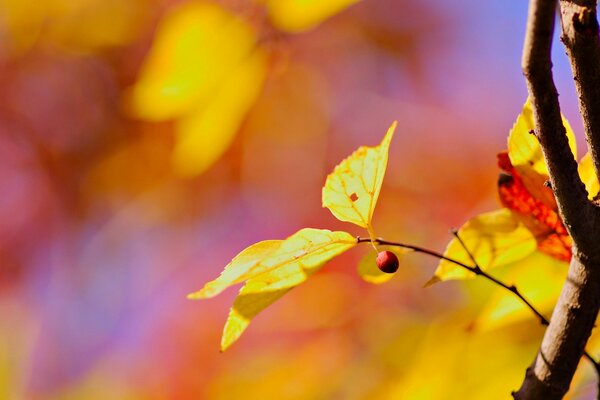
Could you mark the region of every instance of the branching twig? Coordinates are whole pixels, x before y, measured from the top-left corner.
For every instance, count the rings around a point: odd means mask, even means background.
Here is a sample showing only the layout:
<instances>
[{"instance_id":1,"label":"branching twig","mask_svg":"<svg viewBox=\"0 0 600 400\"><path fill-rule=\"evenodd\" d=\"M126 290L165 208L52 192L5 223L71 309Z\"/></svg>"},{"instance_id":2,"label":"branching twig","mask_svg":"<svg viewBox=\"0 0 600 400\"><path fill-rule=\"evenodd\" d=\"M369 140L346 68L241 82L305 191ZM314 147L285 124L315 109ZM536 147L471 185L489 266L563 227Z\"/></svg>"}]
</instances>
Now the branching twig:
<instances>
[{"instance_id":1,"label":"branching twig","mask_svg":"<svg viewBox=\"0 0 600 400\"><path fill-rule=\"evenodd\" d=\"M394 241L390 241L380 238L376 238L375 242L380 245L396 247L407 249L434 257L438 259L447 261L486 279L491 282L514 294L538 318L541 325L545 326L549 325L549 320L531 304L518 289L515 285L508 285L482 269L478 264L475 259L462 240L457 232L453 230L452 233L456 238L473 262L473 267L462 262L432 250L418 246ZM584 354L585 358L591 362L599 378L600 378L600 364L586 351ZM357 243L370 243L372 239L357 237Z\"/></svg>"}]
</instances>

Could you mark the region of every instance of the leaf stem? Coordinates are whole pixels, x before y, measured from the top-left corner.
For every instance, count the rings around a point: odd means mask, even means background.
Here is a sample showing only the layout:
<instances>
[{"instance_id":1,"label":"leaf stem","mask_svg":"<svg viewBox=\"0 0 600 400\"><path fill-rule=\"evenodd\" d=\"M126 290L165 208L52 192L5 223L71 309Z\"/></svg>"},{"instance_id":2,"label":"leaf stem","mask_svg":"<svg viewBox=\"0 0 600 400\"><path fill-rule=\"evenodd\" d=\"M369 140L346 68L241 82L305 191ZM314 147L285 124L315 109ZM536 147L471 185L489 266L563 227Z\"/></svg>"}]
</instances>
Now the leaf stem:
<instances>
[{"instance_id":1,"label":"leaf stem","mask_svg":"<svg viewBox=\"0 0 600 400\"><path fill-rule=\"evenodd\" d=\"M454 235L465 250L473 262L474 267L452 258L447 257L440 253L423 247L404 243L386 240L382 238L375 238L372 242L372 238L367 238L357 237L357 243L364 243L368 242L382 245L402 248L411 250L434 257L441 260L445 260L484 278L493 283L514 294L539 319L541 325L545 326L549 325L549 320L540 313L524 296L515 285L509 285L501 281L497 278L482 270L456 231L452 229L452 234ZM600 364L585 350L584 357L590 361L595 369L596 373L600 378Z\"/></svg>"},{"instance_id":2,"label":"leaf stem","mask_svg":"<svg viewBox=\"0 0 600 400\"><path fill-rule=\"evenodd\" d=\"M376 244L377 244L377 238L374 231L372 226L370 222L368 222L366 227L369 235L369 240L373 247L376 253L380 252L379 251Z\"/></svg>"}]
</instances>

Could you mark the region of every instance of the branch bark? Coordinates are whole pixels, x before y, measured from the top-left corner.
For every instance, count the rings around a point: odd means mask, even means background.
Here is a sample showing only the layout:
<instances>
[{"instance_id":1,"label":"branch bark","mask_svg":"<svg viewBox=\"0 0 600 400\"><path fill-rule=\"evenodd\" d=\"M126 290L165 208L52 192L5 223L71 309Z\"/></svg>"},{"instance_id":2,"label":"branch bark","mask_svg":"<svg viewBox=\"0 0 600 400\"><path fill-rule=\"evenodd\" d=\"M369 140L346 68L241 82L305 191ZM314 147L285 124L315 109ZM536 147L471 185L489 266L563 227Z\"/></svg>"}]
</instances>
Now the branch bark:
<instances>
[{"instance_id":1,"label":"branch bark","mask_svg":"<svg viewBox=\"0 0 600 400\"><path fill-rule=\"evenodd\" d=\"M531 0L523 56L522 65L533 109L537 135L548 167L551 182L561 216L573 240L573 256L567 278L545 334L539 351L528 370L519 392L512 393L517 400L536 399L561 399L567 391L594 325L600 305L600 258L598 246L600 229L598 209L587 197L587 193L577 171L577 164L569 148L565 130L562 123L557 92L553 81L550 52L557 0ZM592 133L596 122L587 121L588 128ZM582 103L594 102L594 94ZM600 141L596 145L600 155ZM598 125L600 129L600 114L598 114Z\"/></svg>"},{"instance_id":2,"label":"branch bark","mask_svg":"<svg viewBox=\"0 0 600 400\"><path fill-rule=\"evenodd\" d=\"M600 174L600 49L598 33L598 24L596 14L596 0L561 0L560 4L562 32L561 39L566 49L571 65L579 100L579 108L582 115L585 135L592 158L596 176Z\"/></svg>"}]
</instances>

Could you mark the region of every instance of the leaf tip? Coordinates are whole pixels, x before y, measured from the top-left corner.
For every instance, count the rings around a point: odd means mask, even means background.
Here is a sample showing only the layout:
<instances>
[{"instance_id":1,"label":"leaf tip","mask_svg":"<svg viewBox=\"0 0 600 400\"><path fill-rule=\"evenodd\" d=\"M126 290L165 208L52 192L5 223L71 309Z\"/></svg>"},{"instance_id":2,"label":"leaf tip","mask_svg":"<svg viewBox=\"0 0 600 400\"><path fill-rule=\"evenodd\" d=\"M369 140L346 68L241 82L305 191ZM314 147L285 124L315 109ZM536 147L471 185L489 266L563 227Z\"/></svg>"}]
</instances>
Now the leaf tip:
<instances>
[{"instance_id":1,"label":"leaf tip","mask_svg":"<svg viewBox=\"0 0 600 400\"><path fill-rule=\"evenodd\" d=\"M227 331L227 327L226 327L222 336L220 346L220 353L223 353L230 348L230 346L238 340L241 335L242 332L236 333L233 334Z\"/></svg>"},{"instance_id":2,"label":"leaf tip","mask_svg":"<svg viewBox=\"0 0 600 400\"><path fill-rule=\"evenodd\" d=\"M397 120L394 120L388 129L384 138L383 142L387 144L385 145L389 145L394 134L395 130L397 126Z\"/></svg>"},{"instance_id":3,"label":"leaf tip","mask_svg":"<svg viewBox=\"0 0 600 400\"><path fill-rule=\"evenodd\" d=\"M195 300L202 299L203 297L200 290L196 292L190 293L186 296L186 299L191 300Z\"/></svg>"},{"instance_id":4,"label":"leaf tip","mask_svg":"<svg viewBox=\"0 0 600 400\"><path fill-rule=\"evenodd\" d=\"M187 295L187 299L195 300L198 299L206 299L214 297L223 291L224 288L214 282L208 282L203 288L198 291L191 293Z\"/></svg>"},{"instance_id":5,"label":"leaf tip","mask_svg":"<svg viewBox=\"0 0 600 400\"><path fill-rule=\"evenodd\" d=\"M441 282L441 279L436 275L433 276L433 277L426 282L423 286L425 288L427 288L439 282Z\"/></svg>"}]
</instances>

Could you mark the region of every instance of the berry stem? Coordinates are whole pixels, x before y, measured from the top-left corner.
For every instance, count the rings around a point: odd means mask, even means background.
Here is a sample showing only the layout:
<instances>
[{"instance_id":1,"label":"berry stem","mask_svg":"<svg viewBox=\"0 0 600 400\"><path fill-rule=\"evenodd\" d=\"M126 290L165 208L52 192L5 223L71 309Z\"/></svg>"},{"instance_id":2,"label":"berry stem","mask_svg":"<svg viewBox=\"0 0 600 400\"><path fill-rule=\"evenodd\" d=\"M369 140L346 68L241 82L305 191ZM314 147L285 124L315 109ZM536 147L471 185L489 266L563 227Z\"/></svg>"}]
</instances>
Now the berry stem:
<instances>
[{"instance_id":1,"label":"berry stem","mask_svg":"<svg viewBox=\"0 0 600 400\"><path fill-rule=\"evenodd\" d=\"M375 245L375 243L382 245L402 248L411 250L415 252L425 254L441 260L445 260L484 278L493 283L512 293L526 305L539 320L541 325L545 326L549 325L549 320L540 313L524 296L515 285L508 285L497 278L482 270L460 237L457 231L452 230L452 233L456 238L467 253L473 262L474 267L452 258L447 257L440 253L423 247L404 243L386 240L382 238L365 238L357 237L357 243L364 243L369 242ZM598 376L600 377L600 364L585 350L584 356L593 366Z\"/></svg>"}]
</instances>

